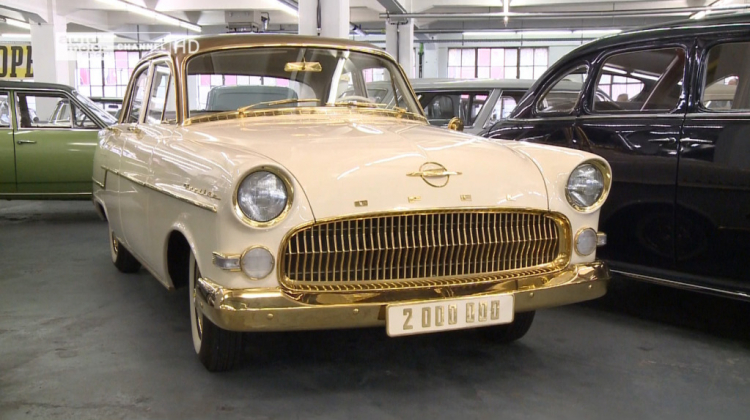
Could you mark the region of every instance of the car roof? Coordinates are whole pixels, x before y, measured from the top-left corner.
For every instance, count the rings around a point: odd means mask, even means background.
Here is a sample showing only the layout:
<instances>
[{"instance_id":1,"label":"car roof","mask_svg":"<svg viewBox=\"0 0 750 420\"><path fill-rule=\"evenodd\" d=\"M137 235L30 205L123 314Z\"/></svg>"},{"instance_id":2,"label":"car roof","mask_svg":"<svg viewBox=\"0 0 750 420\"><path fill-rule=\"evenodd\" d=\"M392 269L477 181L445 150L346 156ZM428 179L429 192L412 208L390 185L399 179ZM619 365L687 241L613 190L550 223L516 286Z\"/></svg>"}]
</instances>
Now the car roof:
<instances>
[{"instance_id":1,"label":"car roof","mask_svg":"<svg viewBox=\"0 0 750 420\"><path fill-rule=\"evenodd\" d=\"M49 83L37 82L19 81L7 80L0 80L0 88L9 89L53 89L62 90L67 92L71 92L75 89L70 86L62 84Z\"/></svg>"},{"instance_id":2,"label":"car roof","mask_svg":"<svg viewBox=\"0 0 750 420\"><path fill-rule=\"evenodd\" d=\"M201 36L162 44L143 57L141 61L166 53L174 59L176 63L180 63L194 56L203 52L221 49L227 49L247 47L264 47L303 46L325 48L341 48L358 50L390 56L383 50L369 43L336 38L281 34L225 34Z\"/></svg>"},{"instance_id":3,"label":"car roof","mask_svg":"<svg viewBox=\"0 0 750 420\"><path fill-rule=\"evenodd\" d=\"M425 78L423 79L412 79L411 82L415 92L436 90L475 89L517 89L527 91L535 82L535 80L525 79L461 79L439 78ZM581 84L576 82L568 81L564 81L555 86L554 90L580 90Z\"/></svg>"},{"instance_id":4,"label":"car roof","mask_svg":"<svg viewBox=\"0 0 750 420\"><path fill-rule=\"evenodd\" d=\"M698 33L715 33L722 34L732 30L750 30L750 13L737 13L739 14L724 15L695 20L682 20L660 25L643 27L603 37L578 47L565 56L565 60L561 60L557 63L566 62L570 59L613 47L651 40L660 41L694 35Z\"/></svg>"}]
</instances>

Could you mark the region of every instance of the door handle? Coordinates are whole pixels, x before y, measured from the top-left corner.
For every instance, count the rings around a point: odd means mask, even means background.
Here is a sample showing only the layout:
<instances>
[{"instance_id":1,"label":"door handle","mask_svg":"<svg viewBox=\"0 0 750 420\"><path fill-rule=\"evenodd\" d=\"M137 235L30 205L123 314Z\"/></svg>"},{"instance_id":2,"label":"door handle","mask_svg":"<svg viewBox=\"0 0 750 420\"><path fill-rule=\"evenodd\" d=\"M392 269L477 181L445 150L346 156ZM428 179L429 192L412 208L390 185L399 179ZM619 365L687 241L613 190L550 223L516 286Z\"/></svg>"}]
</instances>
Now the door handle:
<instances>
[{"instance_id":1,"label":"door handle","mask_svg":"<svg viewBox=\"0 0 750 420\"><path fill-rule=\"evenodd\" d=\"M670 137L667 138L651 139L648 140L649 143L664 144L670 144L675 143L677 142L676 138Z\"/></svg>"},{"instance_id":2,"label":"door handle","mask_svg":"<svg viewBox=\"0 0 750 420\"><path fill-rule=\"evenodd\" d=\"M38 142L31 140L18 140L15 142L19 145L28 144L35 144Z\"/></svg>"}]
</instances>

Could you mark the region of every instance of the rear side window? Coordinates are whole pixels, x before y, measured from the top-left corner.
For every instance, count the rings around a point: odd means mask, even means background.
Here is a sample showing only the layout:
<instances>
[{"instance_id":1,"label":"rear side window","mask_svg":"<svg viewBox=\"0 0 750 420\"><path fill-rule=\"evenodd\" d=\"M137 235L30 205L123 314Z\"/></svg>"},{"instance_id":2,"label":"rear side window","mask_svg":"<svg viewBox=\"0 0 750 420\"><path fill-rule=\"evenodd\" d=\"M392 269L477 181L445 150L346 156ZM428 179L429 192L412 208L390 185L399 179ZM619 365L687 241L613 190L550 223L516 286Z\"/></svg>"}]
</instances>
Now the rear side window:
<instances>
[{"instance_id":1,"label":"rear side window","mask_svg":"<svg viewBox=\"0 0 750 420\"><path fill-rule=\"evenodd\" d=\"M750 71L744 58L750 54L750 42L738 42L718 45L710 48L706 62L706 70L701 92L701 107L714 111L750 111Z\"/></svg>"},{"instance_id":2,"label":"rear side window","mask_svg":"<svg viewBox=\"0 0 750 420\"><path fill-rule=\"evenodd\" d=\"M678 106L682 91L685 63L685 51L680 48L667 48L638 51L613 55L605 61L599 73L596 88L598 93L592 101L592 110L597 113L648 112L661 112L673 110Z\"/></svg>"},{"instance_id":3,"label":"rear side window","mask_svg":"<svg viewBox=\"0 0 750 420\"><path fill-rule=\"evenodd\" d=\"M584 65L580 65L567 72L561 77L549 88L541 96L536 105L536 110L538 114L569 114L573 112L577 104L585 81L588 73L588 66Z\"/></svg>"}]
</instances>

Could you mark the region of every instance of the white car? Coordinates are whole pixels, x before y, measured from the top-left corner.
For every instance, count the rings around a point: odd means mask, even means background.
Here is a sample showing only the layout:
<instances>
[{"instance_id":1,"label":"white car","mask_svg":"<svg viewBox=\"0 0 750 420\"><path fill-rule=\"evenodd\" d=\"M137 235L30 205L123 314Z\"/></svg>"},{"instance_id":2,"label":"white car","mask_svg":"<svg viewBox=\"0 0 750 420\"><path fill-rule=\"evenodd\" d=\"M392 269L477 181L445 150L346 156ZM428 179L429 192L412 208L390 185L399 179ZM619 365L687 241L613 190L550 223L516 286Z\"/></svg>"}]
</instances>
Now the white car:
<instances>
[{"instance_id":1,"label":"white car","mask_svg":"<svg viewBox=\"0 0 750 420\"><path fill-rule=\"evenodd\" d=\"M527 333L536 309L593 299L605 294L609 273L605 265L595 259L596 247L606 237L597 231L599 211L611 184L610 166L602 159L588 153L515 142L494 143L472 135L430 127L401 68L390 56L369 44L312 37L257 35L199 37L190 51L171 43L143 58L132 75L119 123L102 132L94 164L94 203L109 223L111 255L118 270L131 273L143 266L169 289L189 287L193 344L203 364L211 371L229 369L241 355L246 332L383 326L391 336L478 327L485 336L508 343ZM389 81L398 99L386 104L368 95L365 84L375 76Z\"/></svg>"}]
</instances>

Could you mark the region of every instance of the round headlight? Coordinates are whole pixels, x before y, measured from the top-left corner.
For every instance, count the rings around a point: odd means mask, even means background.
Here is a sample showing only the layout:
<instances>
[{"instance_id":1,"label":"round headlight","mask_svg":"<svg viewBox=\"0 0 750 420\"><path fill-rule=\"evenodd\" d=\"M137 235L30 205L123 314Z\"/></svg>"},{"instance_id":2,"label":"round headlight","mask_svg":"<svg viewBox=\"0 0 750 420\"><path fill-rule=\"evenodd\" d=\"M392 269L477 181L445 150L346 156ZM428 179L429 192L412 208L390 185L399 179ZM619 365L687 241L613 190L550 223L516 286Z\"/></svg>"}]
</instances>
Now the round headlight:
<instances>
[{"instance_id":1,"label":"round headlight","mask_svg":"<svg viewBox=\"0 0 750 420\"><path fill-rule=\"evenodd\" d=\"M604 175L599 167L591 163L584 163L575 168L570 174L566 188L566 196L571 205L578 210L587 210L598 202L604 193L605 189L605 179Z\"/></svg>"},{"instance_id":2,"label":"round headlight","mask_svg":"<svg viewBox=\"0 0 750 420\"><path fill-rule=\"evenodd\" d=\"M253 222L260 223L267 223L276 219L284 213L288 206L290 193L288 185L282 178L274 173L267 170L259 170L248 175L240 184L237 191L237 205L243 215Z\"/></svg>"},{"instance_id":3,"label":"round headlight","mask_svg":"<svg viewBox=\"0 0 750 420\"><path fill-rule=\"evenodd\" d=\"M251 279L262 279L269 275L273 269L274 265L274 259L269 250L263 247L257 246L248 249L244 252L241 258L241 267L243 272Z\"/></svg>"}]
</instances>

